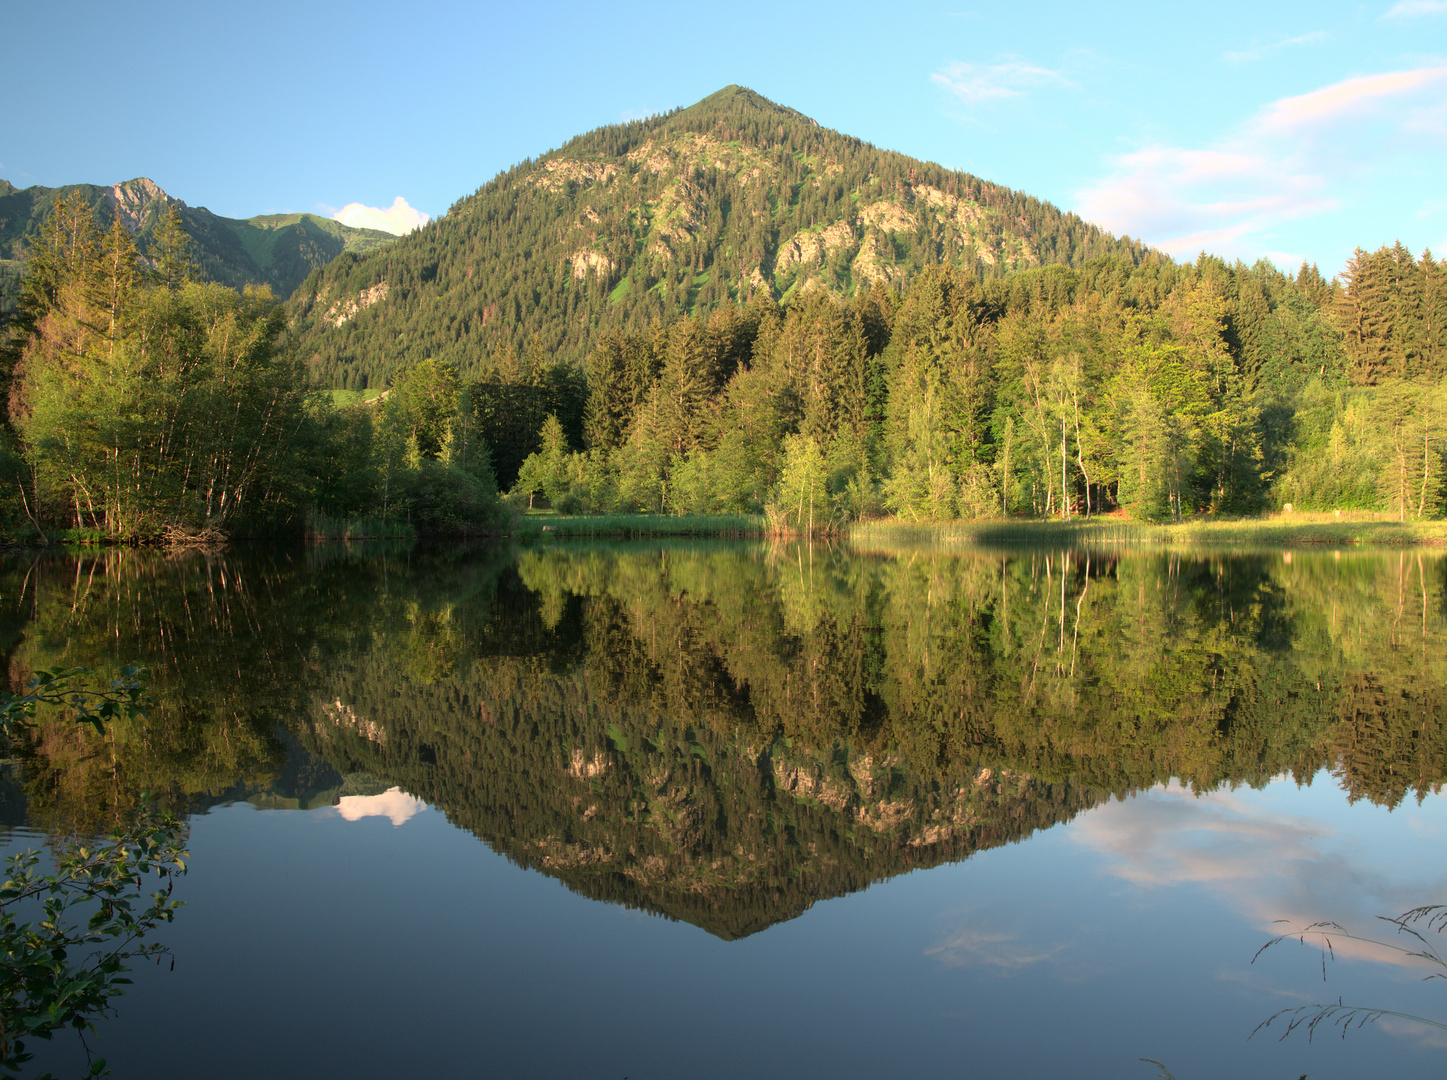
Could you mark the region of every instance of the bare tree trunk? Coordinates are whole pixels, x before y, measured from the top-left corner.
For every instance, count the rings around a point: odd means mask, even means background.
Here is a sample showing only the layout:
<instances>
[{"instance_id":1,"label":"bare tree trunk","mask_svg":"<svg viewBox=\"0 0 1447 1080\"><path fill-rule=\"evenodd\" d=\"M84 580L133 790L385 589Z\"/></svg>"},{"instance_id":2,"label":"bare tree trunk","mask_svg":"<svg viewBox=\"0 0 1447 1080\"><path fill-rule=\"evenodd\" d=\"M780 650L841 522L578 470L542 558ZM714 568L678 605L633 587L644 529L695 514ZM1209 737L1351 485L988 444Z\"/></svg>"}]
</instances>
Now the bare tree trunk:
<instances>
[{"instance_id":1,"label":"bare tree trunk","mask_svg":"<svg viewBox=\"0 0 1447 1080\"><path fill-rule=\"evenodd\" d=\"M1066 418L1062 412L1061 426L1062 430L1062 501L1061 505L1062 521L1069 521L1069 502L1067 468L1067 437Z\"/></svg>"},{"instance_id":2,"label":"bare tree trunk","mask_svg":"<svg viewBox=\"0 0 1447 1080\"><path fill-rule=\"evenodd\" d=\"M1424 420L1423 446L1424 464L1424 472L1419 499L1417 514L1418 519L1425 517L1425 499L1427 492L1430 475L1430 411Z\"/></svg>"}]
</instances>

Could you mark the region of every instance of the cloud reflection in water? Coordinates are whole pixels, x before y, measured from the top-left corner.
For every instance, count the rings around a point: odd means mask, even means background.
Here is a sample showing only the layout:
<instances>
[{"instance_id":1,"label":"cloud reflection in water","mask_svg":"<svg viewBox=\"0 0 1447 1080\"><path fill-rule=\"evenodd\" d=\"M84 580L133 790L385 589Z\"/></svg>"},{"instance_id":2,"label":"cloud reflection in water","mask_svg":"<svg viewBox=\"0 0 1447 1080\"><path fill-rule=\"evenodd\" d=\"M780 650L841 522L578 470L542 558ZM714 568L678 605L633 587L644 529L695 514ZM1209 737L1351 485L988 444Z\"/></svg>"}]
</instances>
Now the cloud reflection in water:
<instances>
[{"instance_id":1,"label":"cloud reflection in water","mask_svg":"<svg viewBox=\"0 0 1447 1080\"><path fill-rule=\"evenodd\" d=\"M352 822L368 817L387 817L395 827L401 825L426 808L426 803L395 786L380 794L363 796L342 796L335 808L342 819Z\"/></svg>"},{"instance_id":2,"label":"cloud reflection in water","mask_svg":"<svg viewBox=\"0 0 1447 1080\"><path fill-rule=\"evenodd\" d=\"M1386 937L1392 932L1376 918L1447 898L1447 874L1414 861L1405 864L1372 843L1368 815L1387 811L1359 808L1325 817L1310 813L1320 801L1297 792L1290 780L1278 780L1260 792L1244 788L1198 795L1174 781L1122 802L1114 802L1083 815L1070 828L1075 840L1105 858L1104 871L1143 890L1190 885L1208 890L1234 911L1271 935L1326 919L1358 933ZM1415 967L1420 963L1370 943L1332 938L1337 956ZM1423 808L1433 818L1441 817L1441 807L1433 797Z\"/></svg>"}]
</instances>

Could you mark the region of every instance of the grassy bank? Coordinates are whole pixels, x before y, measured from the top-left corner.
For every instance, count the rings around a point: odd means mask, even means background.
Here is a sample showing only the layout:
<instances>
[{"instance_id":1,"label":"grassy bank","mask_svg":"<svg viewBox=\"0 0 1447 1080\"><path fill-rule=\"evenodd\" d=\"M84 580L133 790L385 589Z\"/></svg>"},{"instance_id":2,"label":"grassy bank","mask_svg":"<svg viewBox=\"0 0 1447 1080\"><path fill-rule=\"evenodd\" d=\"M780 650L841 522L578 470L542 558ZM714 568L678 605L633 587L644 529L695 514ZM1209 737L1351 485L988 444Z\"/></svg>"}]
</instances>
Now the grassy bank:
<instances>
[{"instance_id":1,"label":"grassy bank","mask_svg":"<svg viewBox=\"0 0 1447 1080\"><path fill-rule=\"evenodd\" d=\"M1230 520L1202 518L1175 524L1152 524L1111 517L1066 522L1019 519L922 523L885 519L854 523L848 530L848 540L854 547L1040 544L1102 545L1139 544L1244 545L1276 546L1447 545L1447 521L1398 521L1387 516L1365 512L1303 513Z\"/></svg>"},{"instance_id":2,"label":"grassy bank","mask_svg":"<svg viewBox=\"0 0 1447 1080\"><path fill-rule=\"evenodd\" d=\"M1016 519L916 523L893 518L856 522L846 528L845 538L855 548L915 546L1080 545L1100 546L1144 544L1263 546L1447 546L1447 521L1400 521L1383 514L1347 511L1336 513L1296 513L1232 520L1201 518L1177 524L1152 524L1119 517L1076 519L1069 522ZM562 538L640 538L661 537L730 538L763 537L766 533L766 520L760 515L694 515L628 514L563 516L551 511L531 511L519 517L514 535L521 539Z\"/></svg>"},{"instance_id":3,"label":"grassy bank","mask_svg":"<svg viewBox=\"0 0 1447 1080\"><path fill-rule=\"evenodd\" d=\"M565 516L548 511L535 511L522 515L514 533L518 538L569 537L697 537L730 538L758 537L765 533L764 517L755 515L696 515L622 514Z\"/></svg>"}]
</instances>

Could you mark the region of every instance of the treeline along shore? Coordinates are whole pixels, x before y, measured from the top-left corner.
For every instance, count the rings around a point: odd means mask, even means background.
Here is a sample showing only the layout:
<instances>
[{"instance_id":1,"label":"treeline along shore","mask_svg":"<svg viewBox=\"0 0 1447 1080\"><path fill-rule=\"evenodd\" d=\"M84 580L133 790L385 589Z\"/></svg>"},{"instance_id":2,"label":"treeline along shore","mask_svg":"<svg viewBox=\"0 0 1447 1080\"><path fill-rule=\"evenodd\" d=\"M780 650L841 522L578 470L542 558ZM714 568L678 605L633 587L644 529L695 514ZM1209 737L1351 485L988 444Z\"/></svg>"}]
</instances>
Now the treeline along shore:
<instances>
[{"instance_id":1,"label":"treeline along shore","mask_svg":"<svg viewBox=\"0 0 1447 1080\"><path fill-rule=\"evenodd\" d=\"M768 532L827 533L888 516L904 524L1112 518L1167 525L1311 510L1416 524L1443 516L1447 467L1447 263L1395 246L1356 254L1333 281L1305 263L1295 274L1203 256L1188 265L1124 242L1062 247L1056 264L1017 242L1014 270L917 239L888 275L862 276L870 263L791 269L783 295L765 278L679 292L679 304L658 306L656 283L634 297L630 275L566 342L543 325L519 347L519 320L393 370L385 387L327 390L314 360L318 270L285 308L258 286L237 291L200 280L174 211L152 232L143 257L118 219L102 234L87 202L62 196L28 250L18 304L3 343L4 428L0 438L0 517L11 537L140 541L272 535L443 535L514 532L519 511L546 506L563 515L639 514L749 520ZM388 324L337 298L324 318L375 353ZM804 170L789 227L843 213ZM403 239L372 258L406 262L437 238ZM545 184L535 210L583 198L583 187ZM383 281L364 290L378 308L396 303ZM595 288L586 266L568 288ZM415 326L394 347L410 357Z\"/></svg>"},{"instance_id":2,"label":"treeline along shore","mask_svg":"<svg viewBox=\"0 0 1447 1080\"><path fill-rule=\"evenodd\" d=\"M1447 267L1427 254L1415 261L1400 247L1357 256L1337 282L1328 283L1309 265L1290 277L1263 263L1251 268L1206 257L1185 266L1154 258L1137 267L1109 258L1077 270L1053 266L983 282L958 269L927 268L900 292L878 287L846 299L815 293L781 309L765 297L635 332L602 334L573 400L549 416L533 437L481 425L493 437L500 481L570 510L769 514L778 524L813 530L888 513L910 522L1026 516L1067 519L1111 512L1157 523L1276 510L1377 511L1402 521L1440 516L1446 370ZM528 380L560 386L506 360L474 391L479 401Z\"/></svg>"}]
</instances>

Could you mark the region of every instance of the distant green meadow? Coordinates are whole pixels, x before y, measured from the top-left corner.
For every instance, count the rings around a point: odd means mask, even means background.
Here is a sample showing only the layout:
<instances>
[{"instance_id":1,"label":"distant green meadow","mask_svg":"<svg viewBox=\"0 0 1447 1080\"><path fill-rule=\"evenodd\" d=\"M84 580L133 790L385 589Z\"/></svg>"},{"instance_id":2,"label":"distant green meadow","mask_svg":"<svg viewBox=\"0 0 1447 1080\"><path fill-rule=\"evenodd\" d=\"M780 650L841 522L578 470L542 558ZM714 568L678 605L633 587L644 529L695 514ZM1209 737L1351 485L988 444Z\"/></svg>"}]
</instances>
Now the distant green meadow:
<instances>
[{"instance_id":1,"label":"distant green meadow","mask_svg":"<svg viewBox=\"0 0 1447 1080\"><path fill-rule=\"evenodd\" d=\"M334 406L340 409L376 399L384 392L381 388L357 389L332 389L330 392Z\"/></svg>"}]
</instances>

